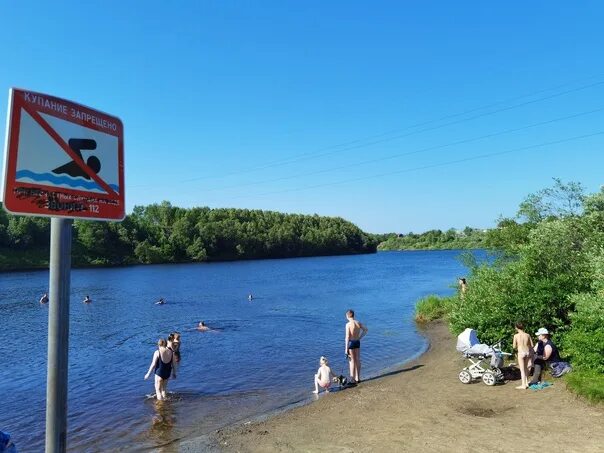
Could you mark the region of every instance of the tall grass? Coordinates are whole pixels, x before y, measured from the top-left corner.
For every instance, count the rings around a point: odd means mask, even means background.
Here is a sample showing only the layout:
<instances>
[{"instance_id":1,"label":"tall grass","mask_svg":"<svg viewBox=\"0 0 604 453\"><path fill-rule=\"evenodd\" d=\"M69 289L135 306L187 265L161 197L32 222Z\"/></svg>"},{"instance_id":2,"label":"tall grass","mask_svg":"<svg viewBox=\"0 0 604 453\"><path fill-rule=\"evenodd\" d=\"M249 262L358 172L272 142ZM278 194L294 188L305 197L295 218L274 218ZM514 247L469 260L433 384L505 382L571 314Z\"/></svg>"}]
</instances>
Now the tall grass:
<instances>
[{"instance_id":1,"label":"tall grass","mask_svg":"<svg viewBox=\"0 0 604 453\"><path fill-rule=\"evenodd\" d=\"M442 297L435 295L429 295L419 300L416 305L415 312L415 320L419 323L424 323L447 317L452 301L453 297Z\"/></svg>"},{"instance_id":2,"label":"tall grass","mask_svg":"<svg viewBox=\"0 0 604 453\"><path fill-rule=\"evenodd\" d=\"M568 388L572 391L584 397L591 402L604 402L604 374L592 371L575 371L566 375L565 378Z\"/></svg>"}]
</instances>

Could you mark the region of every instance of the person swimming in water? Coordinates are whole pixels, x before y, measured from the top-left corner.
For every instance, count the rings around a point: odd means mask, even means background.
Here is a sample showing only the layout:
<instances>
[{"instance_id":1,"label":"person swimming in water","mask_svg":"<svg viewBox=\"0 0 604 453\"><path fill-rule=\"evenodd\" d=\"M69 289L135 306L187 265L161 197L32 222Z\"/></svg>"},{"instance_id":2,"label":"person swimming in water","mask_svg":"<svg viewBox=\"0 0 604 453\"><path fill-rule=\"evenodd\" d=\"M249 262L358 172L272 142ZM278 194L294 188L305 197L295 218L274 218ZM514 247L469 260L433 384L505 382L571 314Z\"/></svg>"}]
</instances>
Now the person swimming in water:
<instances>
[{"instance_id":1,"label":"person swimming in water","mask_svg":"<svg viewBox=\"0 0 604 453\"><path fill-rule=\"evenodd\" d=\"M40 304L44 304L48 303L49 300L47 292L46 294L45 292L41 298L40 298L39 302Z\"/></svg>"},{"instance_id":2,"label":"person swimming in water","mask_svg":"<svg viewBox=\"0 0 604 453\"><path fill-rule=\"evenodd\" d=\"M88 295L86 295L84 301L83 299L83 303L91 303L92 301Z\"/></svg>"},{"instance_id":3,"label":"person swimming in water","mask_svg":"<svg viewBox=\"0 0 604 453\"><path fill-rule=\"evenodd\" d=\"M253 300L253 296L250 292L250 294L248 294L248 300L251 301Z\"/></svg>"},{"instance_id":4,"label":"person swimming in water","mask_svg":"<svg viewBox=\"0 0 604 453\"><path fill-rule=\"evenodd\" d=\"M348 310L346 313L347 323L345 327L345 353L349 360L349 369L351 379L356 383L360 383L360 372L361 368L360 351L360 340L367 334L368 330L366 326L354 319L355 314L353 310Z\"/></svg>"},{"instance_id":5,"label":"person swimming in water","mask_svg":"<svg viewBox=\"0 0 604 453\"><path fill-rule=\"evenodd\" d=\"M164 298L161 298L154 304L159 305L165 304L165 302Z\"/></svg>"},{"instance_id":6,"label":"person swimming in water","mask_svg":"<svg viewBox=\"0 0 604 453\"><path fill-rule=\"evenodd\" d=\"M200 321L197 327L197 330L200 331L210 331L211 329L207 326L206 325L204 321Z\"/></svg>"}]
</instances>

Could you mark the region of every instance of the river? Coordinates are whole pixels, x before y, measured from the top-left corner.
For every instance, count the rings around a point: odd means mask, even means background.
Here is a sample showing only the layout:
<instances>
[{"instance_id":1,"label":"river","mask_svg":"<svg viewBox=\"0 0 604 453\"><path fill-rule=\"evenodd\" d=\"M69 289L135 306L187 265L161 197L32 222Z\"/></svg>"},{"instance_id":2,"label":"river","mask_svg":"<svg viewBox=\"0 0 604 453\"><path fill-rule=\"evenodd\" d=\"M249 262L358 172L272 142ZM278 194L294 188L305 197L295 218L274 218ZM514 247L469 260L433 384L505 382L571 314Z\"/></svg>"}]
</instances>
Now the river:
<instances>
[{"instance_id":1,"label":"river","mask_svg":"<svg viewBox=\"0 0 604 453\"><path fill-rule=\"evenodd\" d=\"M457 277L466 272L458 259L459 251L409 251L366 255L197 264L139 266L101 269L77 269L72 271L69 358L69 424L68 444L71 451L128 451L173 444L182 439L312 399L313 379L321 354L328 357L337 375L345 368L344 347L345 310L352 307L370 330L362 344L363 378L373 377L424 352L427 345L412 320L416 299L429 294L451 294ZM37 303L42 293L47 292L48 271L0 273L0 337L5 350L0 371L0 430L10 432L20 451L41 451L44 443L48 306ZM170 401L160 405L148 395L153 393L153 380L143 380L159 337L165 337L172 331L182 332L182 360L177 379L169 383ZM201 319L216 331L199 333L194 327ZM81 303L85 295L91 295L92 304ZM153 304L162 296L166 305Z\"/></svg>"}]
</instances>

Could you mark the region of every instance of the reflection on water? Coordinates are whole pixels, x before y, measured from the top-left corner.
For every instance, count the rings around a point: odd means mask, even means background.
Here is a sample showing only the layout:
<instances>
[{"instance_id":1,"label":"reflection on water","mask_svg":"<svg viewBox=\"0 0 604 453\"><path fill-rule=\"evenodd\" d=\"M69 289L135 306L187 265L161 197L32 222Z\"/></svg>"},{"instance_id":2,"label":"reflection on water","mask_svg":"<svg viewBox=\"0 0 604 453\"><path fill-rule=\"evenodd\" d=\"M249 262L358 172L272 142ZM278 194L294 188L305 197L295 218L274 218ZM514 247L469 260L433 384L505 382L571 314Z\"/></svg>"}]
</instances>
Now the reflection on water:
<instances>
[{"instance_id":1,"label":"reflection on water","mask_svg":"<svg viewBox=\"0 0 604 453\"><path fill-rule=\"evenodd\" d=\"M458 252L383 253L372 255L208 264L141 266L117 269L73 270L70 327L68 444L72 451L126 451L156 447L172 452L179 439L210 432L225 425L310 399L319 357L327 355L336 374L347 367L342 351L346 309L354 308L360 320L370 328L363 342L363 372L366 379L417 354L425 345L412 320L414 301L430 293L448 293L463 269L455 258ZM0 274L0 341L5 344L19 343L19 359L0 369L3 402L0 408L0 429L10 431L23 452L43 450L45 410L47 306L38 304L39 296L47 291L48 272ZM177 379L168 383L169 400L163 403L145 397L154 391L152 379L143 380L158 339L173 331L182 331L181 362ZM195 329L201 319L216 331L200 332ZM80 303L86 293L94 300L90 305ZM159 296L166 298L166 305L154 305ZM251 289L255 297L251 302L246 298Z\"/></svg>"},{"instance_id":2,"label":"reflection on water","mask_svg":"<svg viewBox=\"0 0 604 453\"><path fill-rule=\"evenodd\" d=\"M153 403L155 414L151 418L151 425L148 434L149 439L153 441L157 445L163 445L172 441L174 437L173 434L173 430L176 420L176 416L173 409L175 402L171 396L170 399L165 401L154 400Z\"/></svg>"}]
</instances>

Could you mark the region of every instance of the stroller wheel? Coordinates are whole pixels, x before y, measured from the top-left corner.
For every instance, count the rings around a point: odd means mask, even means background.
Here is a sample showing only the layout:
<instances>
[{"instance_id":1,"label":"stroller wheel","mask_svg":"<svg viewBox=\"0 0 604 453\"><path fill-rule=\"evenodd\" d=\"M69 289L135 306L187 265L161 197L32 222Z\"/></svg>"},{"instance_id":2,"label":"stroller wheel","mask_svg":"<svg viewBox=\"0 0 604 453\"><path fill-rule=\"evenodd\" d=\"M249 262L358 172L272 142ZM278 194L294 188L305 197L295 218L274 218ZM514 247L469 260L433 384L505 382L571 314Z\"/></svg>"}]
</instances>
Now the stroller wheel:
<instances>
[{"instance_id":1,"label":"stroller wheel","mask_svg":"<svg viewBox=\"0 0 604 453\"><path fill-rule=\"evenodd\" d=\"M464 369L465 370L460 371L459 375L458 376L460 381L465 384L469 384L472 380L472 377L469 371Z\"/></svg>"},{"instance_id":2,"label":"stroller wheel","mask_svg":"<svg viewBox=\"0 0 604 453\"><path fill-rule=\"evenodd\" d=\"M495 376L492 372L488 371L487 371L483 373L482 379L485 384L491 386L495 385L497 380Z\"/></svg>"}]
</instances>

